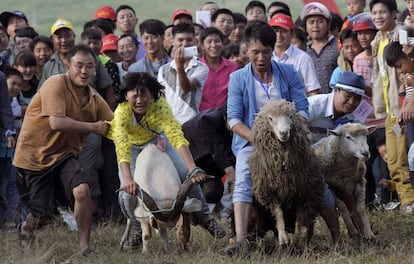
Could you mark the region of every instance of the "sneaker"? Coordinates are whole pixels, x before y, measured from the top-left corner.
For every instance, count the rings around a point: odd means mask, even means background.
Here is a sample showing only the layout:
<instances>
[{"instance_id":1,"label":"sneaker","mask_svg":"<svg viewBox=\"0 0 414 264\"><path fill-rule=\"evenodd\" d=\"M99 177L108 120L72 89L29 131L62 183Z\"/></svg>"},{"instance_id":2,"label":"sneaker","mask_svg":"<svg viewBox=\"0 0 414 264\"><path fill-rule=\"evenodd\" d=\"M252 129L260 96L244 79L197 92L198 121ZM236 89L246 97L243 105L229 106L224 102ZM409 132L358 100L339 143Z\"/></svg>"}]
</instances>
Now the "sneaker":
<instances>
[{"instance_id":1,"label":"sneaker","mask_svg":"<svg viewBox=\"0 0 414 264\"><path fill-rule=\"evenodd\" d=\"M133 236L126 241L123 245L123 249L126 250L134 250L138 248L141 244L142 240L142 236L141 232L135 232Z\"/></svg>"},{"instance_id":2,"label":"sneaker","mask_svg":"<svg viewBox=\"0 0 414 264\"><path fill-rule=\"evenodd\" d=\"M401 208L401 211L403 215L413 215L414 213L414 204L406 206L405 206Z\"/></svg>"},{"instance_id":3,"label":"sneaker","mask_svg":"<svg viewBox=\"0 0 414 264\"><path fill-rule=\"evenodd\" d=\"M226 236L226 232L220 224L213 218L209 220L208 220L206 224L201 226L209 232L212 237L217 238L222 238Z\"/></svg>"}]
</instances>

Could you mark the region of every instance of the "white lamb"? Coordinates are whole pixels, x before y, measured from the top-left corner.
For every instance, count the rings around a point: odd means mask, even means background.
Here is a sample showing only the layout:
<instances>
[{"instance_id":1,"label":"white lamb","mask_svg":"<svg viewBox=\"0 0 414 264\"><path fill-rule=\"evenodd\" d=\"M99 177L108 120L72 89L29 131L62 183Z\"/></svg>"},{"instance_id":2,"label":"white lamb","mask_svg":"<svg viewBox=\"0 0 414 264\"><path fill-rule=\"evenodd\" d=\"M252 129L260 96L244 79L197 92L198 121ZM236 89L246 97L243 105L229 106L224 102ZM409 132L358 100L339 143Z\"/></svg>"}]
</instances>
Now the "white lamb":
<instances>
[{"instance_id":1,"label":"white lamb","mask_svg":"<svg viewBox=\"0 0 414 264\"><path fill-rule=\"evenodd\" d=\"M367 142L367 135L373 132L375 128L368 128L363 125L354 123L348 123L334 130L329 130L329 136L324 138L312 145L314 151L320 162L322 172L330 188L336 196L336 204L344 219L348 232L351 237L358 234L358 229L364 238L369 239L375 238L370 226L365 205L365 189L366 181L364 176L366 171L365 161L370 158L369 148ZM355 207L355 215L351 221L351 216L344 203L339 198L351 195Z\"/></svg>"},{"instance_id":2,"label":"white lamb","mask_svg":"<svg viewBox=\"0 0 414 264\"><path fill-rule=\"evenodd\" d=\"M168 246L167 228L177 227L176 236L176 241L180 250L185 250L190 236L191 212L200 211L202 206L200 201L194 198L185 200L188 190L182 195L176 195L180 192L182 184L178 172L170 158L165 152L161 152L154 144L148 144L137 157L136 163L137 165L134 174L134 179L138 184L155 202L160 211L179 210L181 212L170 212L171 216L165 221L156 218L156 214L151 213L141 200L133 212L135 216L141 225L142 231L143 253L148 253L148 244L151 238L151 226L158 229L163 239L164 249L167 250ZM121 247L127 239L132 222L136 220L128 218L127 225L121 241ZM140 199L140 192L138 196Z\"/></svg>"}]
</instances>

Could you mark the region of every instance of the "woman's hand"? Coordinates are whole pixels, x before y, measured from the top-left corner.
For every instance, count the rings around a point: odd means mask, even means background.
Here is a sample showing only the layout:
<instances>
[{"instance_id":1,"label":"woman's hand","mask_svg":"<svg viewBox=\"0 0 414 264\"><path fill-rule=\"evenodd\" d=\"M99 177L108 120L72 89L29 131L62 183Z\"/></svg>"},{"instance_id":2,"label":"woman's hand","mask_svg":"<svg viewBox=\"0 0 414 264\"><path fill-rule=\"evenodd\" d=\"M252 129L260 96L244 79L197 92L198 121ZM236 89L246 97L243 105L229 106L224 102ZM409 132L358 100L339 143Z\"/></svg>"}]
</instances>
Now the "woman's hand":
<instances>
[{"instance_id":1,"label":"woman's hand","mask_svg":"<svg viewBox=\"0 0 414 264\"><path fill-rule=\"evenodd\" d=\"M125 179L124 186L123 188L125 192L126 192L132 195L136 195L137 194L138 184L131 178L127 179Z\"/></svg>"}]
</instances>

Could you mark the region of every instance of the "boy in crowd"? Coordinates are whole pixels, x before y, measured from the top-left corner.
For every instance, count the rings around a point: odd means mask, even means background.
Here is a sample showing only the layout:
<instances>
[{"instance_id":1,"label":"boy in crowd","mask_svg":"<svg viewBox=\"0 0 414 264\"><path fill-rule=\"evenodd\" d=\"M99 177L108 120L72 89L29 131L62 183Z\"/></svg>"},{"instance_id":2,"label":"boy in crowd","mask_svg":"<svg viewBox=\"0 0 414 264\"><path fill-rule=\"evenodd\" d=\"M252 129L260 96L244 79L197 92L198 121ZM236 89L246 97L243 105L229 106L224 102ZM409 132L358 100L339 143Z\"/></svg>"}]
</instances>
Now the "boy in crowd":
<instances>
[{"instance_id":1,"label":"boy in crowd","mask_svg":"<svg viewBox=\"0 0 414 264\"><path fill-rule=\"evenodd\" d=\"M316 2L311 2L304 6L301 13L301 19L305 22L308 35L311 39L311 41L307 48L307 52L312 59L314 63L318 80L321 86L319 93L327 93L331 92L329 85L329 80L333 71L337 66L337 59L339 54L336 43L336 38L329 34L329 25L331 17L331 13L323 4Z\"/></svg>"},{"instance_id":2,"label":"boy in crowd","mask_svg":"<svg viewBox=\"0 0 414 264\"><path fill-rule=\"evenodd\" d=\"M144 21L140 24L140 28L141 38L143 42L144 47L146 50L146 54L143 59L140 60L133 64L129 68L129 72L146 72L153 77L157 78L160 67L165 64L171 61L170 57L168 55L165 51L163 47L164 37L165 25L162 21L155 19L149 19Z\"/></svg>"}]
</instances>

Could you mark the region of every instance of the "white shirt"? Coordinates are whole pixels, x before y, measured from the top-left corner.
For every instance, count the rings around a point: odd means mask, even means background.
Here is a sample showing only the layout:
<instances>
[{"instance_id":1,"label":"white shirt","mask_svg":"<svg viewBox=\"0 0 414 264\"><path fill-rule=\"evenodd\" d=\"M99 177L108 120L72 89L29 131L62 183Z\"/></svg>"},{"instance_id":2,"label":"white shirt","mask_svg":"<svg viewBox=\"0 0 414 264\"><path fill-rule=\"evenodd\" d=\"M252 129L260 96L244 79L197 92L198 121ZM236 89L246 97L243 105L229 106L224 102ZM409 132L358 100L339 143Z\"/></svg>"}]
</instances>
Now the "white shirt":
<instances>
[{"instance_id":1,"label":"white shirt","mask_svg":"<svg viewBox=\"0 0 414 264\"><path fill-rule=\"evenodd\" d=\"M184 123L196 115L199 111L199 106L201 101L203 88L208 76L209 69L207 65L199 61L197 57L193 57L189 62L185 70L186 76L190 79L197 80L198 85L195 89L189 92L185 93L181 90L176 70L176 65L175 60L162 66L161 67L158 73L158 80L165 88L165 96L172 110L174 117L182 124Z\"/></svg>"},{"instance_id":2,"label":"white shirt","mask_svg":"<svg viewBox=\"0 0 414 264\"><path fill-rule=\"evenodd\" d=\"M317 78L315 67L312 59L306 52L301 50L297 48L291 44L281 57L278 57L274 51L273 54L272 59L280 63L292 64L301 77L301 78L304 83L307 93L315 90L320 89L320 84Z\"/></svg>"}]
</instances>

